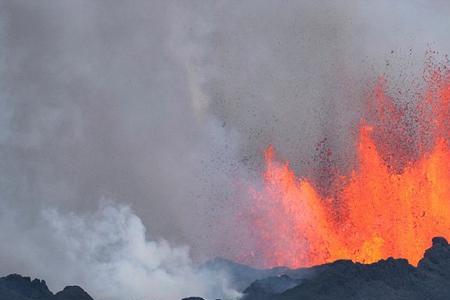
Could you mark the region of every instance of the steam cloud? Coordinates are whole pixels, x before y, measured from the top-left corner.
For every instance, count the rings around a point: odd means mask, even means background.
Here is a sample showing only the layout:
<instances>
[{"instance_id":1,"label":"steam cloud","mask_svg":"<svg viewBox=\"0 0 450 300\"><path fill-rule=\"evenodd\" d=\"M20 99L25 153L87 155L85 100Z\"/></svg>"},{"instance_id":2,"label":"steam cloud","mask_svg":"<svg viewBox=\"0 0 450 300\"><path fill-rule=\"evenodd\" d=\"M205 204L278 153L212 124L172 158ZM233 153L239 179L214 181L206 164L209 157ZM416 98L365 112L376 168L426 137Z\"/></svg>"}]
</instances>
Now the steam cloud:
<instances>
[{"instance_id":1,"label":"steam cloud","mask_svg":"<svg viewBox=\"0 0 450 300\"><path fill-rule=\"evenodd\" d=\"M276 1L213 2L183 1L59 0L0 0L0 238L0 264L4 273L18 272L46 279L54 290L65 284L82 284L98 299L120 299L130 295L139 299L171 299L191 293L228 293L225 274L200 274L194 265L213 256L235 257L252 249L252 237L237 216L249 205L239 186L258 181L263 150L269 143L274 145L281 157L293 162L293 169L302 174L316 176L314 157L316 145L326 137L335 154L334 163L347 162L354 125L361 115L361 102L375 75L413 73L422 67L424 52L429 48L449 53L448 33L450 25L446 12L450 7L446 1ZM112 199L112 204L98 210L99 199ZM191 253L178 245L189 245Z\"/></svg>"},{"instance_id":2,"label":"steam cloud","mask_svg":"<svg viewBox=\"0 0 450 300\"><path fill-rule=\"evenodd\" d=\"M188 295L201 295L209 298L220 297L227 299L235 299L240 295L227 286L226 275L196 267L191 260L187 247L174 247L164 240L152 241L146 239L144 226L141 221L128 207L103 204L99 210L93 213L81 216L73 214L62 214L53 209L43 211L39 226L33 229L28 229L26 234L19 236L14 232L2 231L0 237L3 242L0 250L4 253L10 253L25 259L24 263L31 272L52 279L52 285L63 286L73 282L78 282L91 293L100 299L180 299ZM3 219L2 228L10 227L11 218ZM59 271L55 277L55 270Z\"/></svg>"}]
</instances>

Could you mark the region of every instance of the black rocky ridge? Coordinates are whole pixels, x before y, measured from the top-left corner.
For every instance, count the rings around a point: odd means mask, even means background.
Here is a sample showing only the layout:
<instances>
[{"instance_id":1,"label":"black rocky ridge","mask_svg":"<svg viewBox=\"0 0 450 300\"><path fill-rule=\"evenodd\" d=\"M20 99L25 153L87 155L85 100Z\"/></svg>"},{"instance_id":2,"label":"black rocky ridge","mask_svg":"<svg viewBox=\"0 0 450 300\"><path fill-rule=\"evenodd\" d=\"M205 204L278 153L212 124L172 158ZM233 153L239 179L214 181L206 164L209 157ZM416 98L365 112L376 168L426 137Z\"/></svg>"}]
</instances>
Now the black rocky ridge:
<instances>
[{"instance_id":1,"label":"black rocky ridge","mask_svg":"<svg viewBox=\"0 0 450 300\"><path fill-rule=\"evenodd\" d=\"M17 274L13 274L0 278L0 300L94 300L83 289L77 286L68 286L58 293L54 294L49 290L44 280L35 279L33 280L29 277L24 277Z\"/></svg>"},{"instance_id":2,"label":"black rocky ridge","mask_svg":"<svg viewBox=\"0 0 450 300\"><path fill-rule=\"evenodd\" d=\"M360 300L384 299L388 300L401 299L416 300L420 299L439 300L450 300L450 246L445 238L437 237L432 239L432 247L426 250L424 256L419 262L417 267L410 265L407 260L390 258L371 264L354 263L348 260L339 260L332 263L314 267L293 270L286 268L277 268L262 270L253 268L222 259L217 259L208 263L203 267L211 269L215 268L227 271L231 277L231 282L240 287L243 294L242 300ZM13 274L0 279L0 300L93 300L84 290L77 286L70 286L55 294L50 291L44 281ZM204 300L198 297L183 298L183 300Z\"/></svg>"},{"instance_id":3,"label":"black rocky ridge","mask_svg":"<svg viewBox=\"0 0 450 300\"><path fill-rule=\"evenodd\" d=\"M242 300L376 300L380 299L389 300L421 300L425 299L432 300L450 300L450 247L447 241L440 236L432 239L432 247L426 250L424 256L419 262L417 267L410 265L406 259L398 259L390 258L371 264L355 263L349 260L339 260L332 263L314 267L292 270L285 268L276 268L269 270L259 270L236 265L235 271L231 262L223 263L227 267L234 281L248 281L250 276L254 276L255 280L244 290Z\"/></svg>"}]
</instances>

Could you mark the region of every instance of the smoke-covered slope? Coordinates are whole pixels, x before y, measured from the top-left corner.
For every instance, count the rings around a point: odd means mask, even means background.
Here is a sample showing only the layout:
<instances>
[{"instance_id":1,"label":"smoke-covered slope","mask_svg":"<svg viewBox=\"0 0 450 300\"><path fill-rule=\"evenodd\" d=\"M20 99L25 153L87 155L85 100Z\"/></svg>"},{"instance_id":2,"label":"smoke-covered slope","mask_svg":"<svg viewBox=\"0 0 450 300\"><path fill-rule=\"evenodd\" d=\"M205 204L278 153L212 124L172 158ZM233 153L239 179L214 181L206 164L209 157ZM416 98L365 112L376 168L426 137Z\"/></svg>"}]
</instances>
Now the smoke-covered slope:
<instances>
[{"instance_id":1,"label":"smoke-covered slope","mask_svg":"<svg viewBox=\"0 0 450 300\"><path fill-rule=\"evenodd\" d=\"M228 279L231 286L238 291L245 291L252 283L258 286L273 286L277 289L279 281L281 285L288 284L285 280L287 278L292 278L296 282L304 279L311 278L319 272L328 268L328 265L324 265L307 268L292 269L285 267L276 267L268 269L260 269L254 268L225 259L221 258L216 258L203 265L206 270L218 272L224 272L228 275Z\"/></svg>"}]
</instances>

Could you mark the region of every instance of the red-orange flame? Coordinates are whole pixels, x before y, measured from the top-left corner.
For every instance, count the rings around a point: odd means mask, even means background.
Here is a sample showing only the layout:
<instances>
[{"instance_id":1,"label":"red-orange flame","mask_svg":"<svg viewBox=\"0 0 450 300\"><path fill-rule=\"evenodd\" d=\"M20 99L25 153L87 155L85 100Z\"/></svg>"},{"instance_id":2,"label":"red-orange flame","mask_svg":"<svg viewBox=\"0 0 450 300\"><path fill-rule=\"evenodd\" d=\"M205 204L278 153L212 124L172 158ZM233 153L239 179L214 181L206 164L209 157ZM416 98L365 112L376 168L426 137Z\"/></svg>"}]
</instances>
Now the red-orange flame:
<instances>
[{"instance_id":1,"label":"red-orange flame","mask_svg":"<svg viewBox=\"0 0 450 300\"><path fill-rule=\"evenodd\" d=\"M293 267L300 267L321 264L344 258L359 262L370 263L390 256L407 258L412 264L416 264L435 235L450 238L450 148L448 143L450 100L450 83L448 76L437 70L432 73L426 91L414 110L417 117L413 142L402 123L406 114L385 93L386 81L382 78L375 88L374 99L377 123L370 125L366 122L361 122L357 145L358 167L339 179L340 185L337 192L328 198L321 196L308 178L297 178L287 162L281 163L275 160L275 149L271 145L265 152L266 169L264 173L264 186L260 189L252 188L250 192L254 201L253 224L260 245L257 255L261 257L265 266L283 265ZM400 167L392 167L390 158L409 157Z\"/></svg>"}]
</instances>

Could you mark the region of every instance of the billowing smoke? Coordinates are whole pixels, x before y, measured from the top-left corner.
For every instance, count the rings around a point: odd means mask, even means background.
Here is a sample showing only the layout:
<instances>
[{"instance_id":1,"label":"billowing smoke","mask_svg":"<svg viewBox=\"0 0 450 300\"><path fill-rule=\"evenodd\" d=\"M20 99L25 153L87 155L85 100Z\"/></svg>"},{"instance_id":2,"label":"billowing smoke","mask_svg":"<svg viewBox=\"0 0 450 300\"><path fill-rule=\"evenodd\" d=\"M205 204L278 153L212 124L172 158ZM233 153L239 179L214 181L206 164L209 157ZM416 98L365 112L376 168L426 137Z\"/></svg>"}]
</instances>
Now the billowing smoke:
<instances>
[{"instance_id":1,"label":"billowing smoke","mask_svg":"<svg viewBox=\"0 0 450 300\"><path fill-rule=\"evenodd\" d=\"M9 241L0 245L0 264L4 273L19 272L44 278L55 290L65 284L83 284L95 296L108 298L114 290L120 294L126 290L133 296L176 297L179 291L209 293L226 281L226 275L206 276L197 272L194 264L215 256L235 258L251 250L251 230L242 225L239 213L248 207L244 191L249 181L258 183L263 149L272 143L282 158L292 160L295 172L316 176L316 149L323 141L334 150L331 163L345 166L354 134L353 126L361 116L361 103L374 78L382 73L399 75L405 68L420 69L427 48L449 53L447 1L275 1L180 1L62 0L58 1L0 0L0 166L1 236ZM177 289L148 290L153 286L170 286L179 281ZM102 198L112 199L112 204L97 211ZM135 282L123 275L128 270L139 275ZM190 246L192 258L185 249L182 245Z\"/></svg>"},{"instance_id":2,"label":"billowing smoke","mask_svg":"<svg viewBox=\"0 0 450 300\"><path fill-rule=\"evenodd\" d=\"M10 213L2 217L0 237L3 241L0 250L22 260L28 271L34 274L40 274L45 278L51 278L51 285L58 287L77 282L99 299L180 299L188 295L200 295L210 298L220 297L226 299L235 299L240 295L228 286L227 274L196 267L191 260L188 247L174 247L164 240L148 240L141 220L127 206L116 206L105 203L95 212L81 216L71 213L63 214L53 209L43 211L35 228L17 228L10 230L15 218L21 216ZM22 234L17 236L17 230L22 230Z\"/></svg>"}]
</instances>

